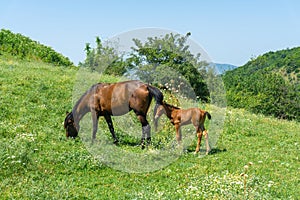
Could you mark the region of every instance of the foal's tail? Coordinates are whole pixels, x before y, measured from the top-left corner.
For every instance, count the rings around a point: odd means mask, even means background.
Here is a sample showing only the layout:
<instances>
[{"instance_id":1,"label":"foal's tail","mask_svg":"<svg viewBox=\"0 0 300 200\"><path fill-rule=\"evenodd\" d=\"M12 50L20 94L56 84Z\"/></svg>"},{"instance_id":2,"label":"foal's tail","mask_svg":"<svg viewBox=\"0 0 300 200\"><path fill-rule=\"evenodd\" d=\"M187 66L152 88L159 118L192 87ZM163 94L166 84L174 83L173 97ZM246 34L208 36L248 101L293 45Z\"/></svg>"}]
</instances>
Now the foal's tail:
<instances>
[{"instance_id":1,"label":"foal's tail","mask_svg":"<svg viewBox=\"0 0 300 200\"><path fill-rule=\"evenodd\" d=\"M149 91L151 96L154 97L154 98L156 102L156 104L154 108L154 112L153 119L156 114L158 106L163 104L163 95L161 91L157 88L149 85L147 85L148 87L148 91Z\"/></svg>"},{"instance_id":2,"label":"foal's tail","mask_svg":"<svg viewBox=\"0 0 300 200\"><path fill-rule=\"evenodd\" d=\"M206 111L205 113L205 117L206 115L210 121L211 117L210 113Z\"/></svg>"}]
</instances>

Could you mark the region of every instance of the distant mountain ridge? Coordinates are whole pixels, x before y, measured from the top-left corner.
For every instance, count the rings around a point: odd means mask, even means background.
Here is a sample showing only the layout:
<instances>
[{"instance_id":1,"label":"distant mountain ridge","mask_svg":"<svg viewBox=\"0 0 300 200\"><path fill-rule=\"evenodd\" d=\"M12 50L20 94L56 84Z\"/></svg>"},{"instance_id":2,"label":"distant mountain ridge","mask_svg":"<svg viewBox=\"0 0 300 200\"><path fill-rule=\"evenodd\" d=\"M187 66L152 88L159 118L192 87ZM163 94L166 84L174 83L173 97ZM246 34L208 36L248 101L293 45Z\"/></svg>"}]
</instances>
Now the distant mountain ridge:
<instances>
[{"instance_id":1,"label":"distant mountain ridge","mask_svg":"<svg viewBox=\"0 0 300 200\"><path fill-rule=\"evenodd\" d=\"M233 64L218 63L210 63L209 66L214 67L216 70L217 74L223 74L227 71L229 71L234 69L238 67L239 66L231 65Z\"/></svg>"}]
</instances>

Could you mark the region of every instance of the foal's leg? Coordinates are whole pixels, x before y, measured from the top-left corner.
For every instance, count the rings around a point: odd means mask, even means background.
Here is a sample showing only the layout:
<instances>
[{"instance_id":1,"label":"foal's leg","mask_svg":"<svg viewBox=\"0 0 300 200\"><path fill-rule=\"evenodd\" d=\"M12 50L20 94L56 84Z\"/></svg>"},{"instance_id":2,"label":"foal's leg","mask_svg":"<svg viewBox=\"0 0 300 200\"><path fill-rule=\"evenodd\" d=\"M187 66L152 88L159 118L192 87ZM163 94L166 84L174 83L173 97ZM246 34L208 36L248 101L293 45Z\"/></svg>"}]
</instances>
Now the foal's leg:
<instances>
[{"instance_id":1,"label":"foal's leg","mask_svg":"<svg viewBox=\"0 0 300 200\"><path fill-rule=\"evenodd\" d=\"M106 115L104 116L107 123L110 131L114 140L114 144L117 144L118 142L118 140L115 134L115 133L112 120L110 115Z\"/></svg>"},{"instance_id":2,"label":"foal's leg","mask_svg":"<svg viewBox=\"0 0 300 200\"><path fill-rule=\"evenodd\" d=\"M198 136L197 144L196 148L195 153L198 153L200 150L201 141L202 137L202 132L201 128L197 128L197 138Z\"/></svg>"},{"instance_id":3,"label":"foal's leg","mask_svg":"<svg viewBox=\"0 0 300 200\"><path fill-rule=\"evenodd\" d=\"M145 147L145 139L147 139L147 144L149 144L151 140L151 134L150 136L151 128L147 120L145 115L138 115L138 118L142 125L142 133L141 144L141 148L144 149Z\"/></svg>"},{"instance_id":4,"label":"foal's leg","mask_svg":"<svg viewBox=\"0 0 300 200\"><path fill-rule=\"evenodd\" d=\"M181 124L177 123L175 125L176 135L176 139L179 145L181 144L182 137L180 125Z\"/></svg>"},{"instance_id":5,"label":"foal's leg","mask_svg":"<svg viewBox=\"0 0 300 200\"><path fill-rule=\"evenodd\" d=\"M158 106L157 111L154 117L154 125L155 131L157 131L158 123L159 118L162 116L164 110L162 109L165 109L161 106Z\"/></svg>"},{"instance_id":6,"label":"foal's leg","mask_svg":"<svg viewBox=\"0 0 300 200\"><path fill-rule=\"evenodd\" d=\"M206 143L206 155L210 152L210 148L208 138L208 131L206 130L204 130L203 133L205 137Z\"/></svg>"}]
</instances>

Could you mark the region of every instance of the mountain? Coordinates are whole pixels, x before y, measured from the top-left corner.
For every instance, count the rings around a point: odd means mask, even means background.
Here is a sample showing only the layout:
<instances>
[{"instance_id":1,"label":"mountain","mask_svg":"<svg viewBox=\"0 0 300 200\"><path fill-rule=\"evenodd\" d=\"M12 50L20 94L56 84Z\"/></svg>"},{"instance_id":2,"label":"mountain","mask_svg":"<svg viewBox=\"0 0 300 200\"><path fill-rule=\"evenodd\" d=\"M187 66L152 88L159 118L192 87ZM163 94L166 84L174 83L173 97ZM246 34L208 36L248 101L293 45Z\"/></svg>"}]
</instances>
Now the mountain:
<instances>
[{"instance_id":1,"label":"mountain","mask_svg":"<svg viewBox=\"0 0 300 200\"><path fill-rule=\"evenodd\" d=\"M288 49L273 52L269 52L249 61L245 65L230 71L226 71L223 78L227 93L227 104L234 107L247 109L254 112L273 116L284 119L295 119L300 121L300 47Z\"/></svg>"},{"instance_id":2,"label":"mountain","mask_svg":"<svg viewBox=\"0 0 300 200\"><path fill-rule=\"evenodd\" d=\"M223 74L227 71L233 70L234 69L238 67L238 66L233 65L231 64L215 63L209 63L209 65L208 66L213 68L215 69L217 74Z\"/></svg>"}]
</instances>

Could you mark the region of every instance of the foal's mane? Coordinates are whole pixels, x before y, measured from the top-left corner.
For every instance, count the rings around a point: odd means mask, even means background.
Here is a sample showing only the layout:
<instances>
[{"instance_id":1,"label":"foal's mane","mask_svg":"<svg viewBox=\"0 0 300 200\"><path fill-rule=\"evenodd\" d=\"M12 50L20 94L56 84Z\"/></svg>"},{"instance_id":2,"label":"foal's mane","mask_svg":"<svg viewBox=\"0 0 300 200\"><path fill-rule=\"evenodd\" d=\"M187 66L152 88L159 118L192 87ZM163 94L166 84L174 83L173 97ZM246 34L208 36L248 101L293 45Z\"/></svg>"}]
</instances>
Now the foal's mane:
<instances>
[{"instance_id":1,"label":"foal's mane","mask_svg":"<svg viewBox=\"0 0 300 200\"><path fill-rule=\"evenodd\" d=\"M182 109L180 108L175 106L167 103L165 101L164 103L165 105L170 108L177 109Z\"/></svg>"}]
</instances>

